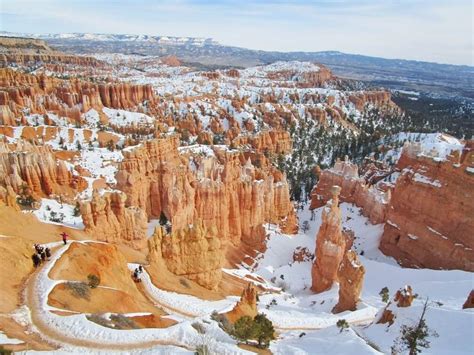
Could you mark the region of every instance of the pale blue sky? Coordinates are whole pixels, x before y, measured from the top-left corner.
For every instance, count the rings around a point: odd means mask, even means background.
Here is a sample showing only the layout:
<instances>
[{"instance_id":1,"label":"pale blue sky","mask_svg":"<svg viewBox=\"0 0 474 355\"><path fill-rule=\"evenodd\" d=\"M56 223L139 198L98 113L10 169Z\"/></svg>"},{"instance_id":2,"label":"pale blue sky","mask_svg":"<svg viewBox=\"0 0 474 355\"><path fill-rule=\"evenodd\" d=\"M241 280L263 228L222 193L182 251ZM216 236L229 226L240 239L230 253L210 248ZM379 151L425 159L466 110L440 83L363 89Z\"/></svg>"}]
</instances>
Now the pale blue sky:
<instances>
[{"instance_id":1,"label":"pale blue sky","mask_svg":"<svg viewBox=\"0 0 474 355\"><path fill-rule=\"evenodd\" d=\"M222 1L208 0L149 1L135 0L0 0L0 29L4 31L38 33L82 32L105 33L120 33L204 37L211 37L224 44L239 46L255 49L289 51L310 51L333 50L391 58L415 59L445 63L473 65L473 6L471 0L339 0L292 1L272 0L263 1L227 0Z\"/></svg>"}]
</instances>

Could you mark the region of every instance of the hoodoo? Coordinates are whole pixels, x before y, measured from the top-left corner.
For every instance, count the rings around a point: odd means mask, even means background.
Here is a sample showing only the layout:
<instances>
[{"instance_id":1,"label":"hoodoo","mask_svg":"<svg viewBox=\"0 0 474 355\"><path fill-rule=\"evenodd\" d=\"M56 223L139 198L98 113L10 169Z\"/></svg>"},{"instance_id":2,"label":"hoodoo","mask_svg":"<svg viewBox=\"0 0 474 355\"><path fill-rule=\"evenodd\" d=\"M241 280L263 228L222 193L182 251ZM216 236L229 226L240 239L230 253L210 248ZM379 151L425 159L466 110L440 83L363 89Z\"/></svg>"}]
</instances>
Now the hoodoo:
<instances>
[{"instance_id":1,"label":"hoodoo","mask_svg":"<svg viewBox=\"0 0 474 355\"><path fill-rule=\"evenodd\" d=\"M322 217L322 224L317 234L316 241L315 260L312 267L312 291L319 293L328 290L337 279L337 274L346 249L346 243L345 238L342 232L341 219L341 212L339 206L339 196L341 189L338 185L331 187L332 199L328 201L323 210Z\"/></svg>"}]
</instances>

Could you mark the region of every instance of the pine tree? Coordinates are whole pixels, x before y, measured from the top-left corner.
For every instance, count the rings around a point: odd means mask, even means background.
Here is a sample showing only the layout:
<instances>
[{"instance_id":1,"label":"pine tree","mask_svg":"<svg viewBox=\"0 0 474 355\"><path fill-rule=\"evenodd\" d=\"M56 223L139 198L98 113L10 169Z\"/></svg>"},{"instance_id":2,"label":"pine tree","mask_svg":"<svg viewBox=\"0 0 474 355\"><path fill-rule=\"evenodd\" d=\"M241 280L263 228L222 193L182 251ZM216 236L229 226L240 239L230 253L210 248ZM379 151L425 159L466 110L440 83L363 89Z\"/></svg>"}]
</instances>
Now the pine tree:
<instances>
[{"instance_id":1,"label":"pine tree","mask_svg":"<svg viewBox=\"0 0 474 355\"><path fill-rule=\"evenodd\" d=\"M257 338L259 346L260 347L268 348L270 341L275 339L275 334L274 336L275 331L272 323L266 316L262 313L255 316L254 321L257 334Z\"/></svg>"},{"instance_id":2,"label":"pine tree","mask_svg":"<svg viewBox=\"0 0 474 355\"><path fill-rule=\"evenodd\" d=\"M256 334L256 329L254 321L251 317L247 316L242 316L244 317L239 318L234 325L234 331L233 333L236 338L247 343L249 339L251 339L255 338Z\"/></svg>"},{"instance_id":3,"label":"pine tree","mask_svg":"<svg viewBox=\"0 0 474 355\"><path fill-rule=\"evenodd\" d=\"M438 337L437 333L429 328L426 323L425 316L428 306L428 299L426 299L423 308L422 313L417 323L417 324L411 326L407 325L402 325L400 329L400 336L396 339L392 348L392 353L396 353L406 351L404 350L409 350L409 355L415 355L422 352L421 348L428 349L430 346L430 341L428 341L428 337L431 336Z\"/></svg>"},{"instance_id":4,"label":"pine tree","mask_svg":"<svg viewBox=\"0 0 474 355\"><path fill-rule=\"evenodd\" d=\"M387 287L383 287L385 288L382 288L380 292L379 291L379 295L382 297L382 301L386 303L388 302L389 298L389 289Z\"/></svg>"}]
</instances>

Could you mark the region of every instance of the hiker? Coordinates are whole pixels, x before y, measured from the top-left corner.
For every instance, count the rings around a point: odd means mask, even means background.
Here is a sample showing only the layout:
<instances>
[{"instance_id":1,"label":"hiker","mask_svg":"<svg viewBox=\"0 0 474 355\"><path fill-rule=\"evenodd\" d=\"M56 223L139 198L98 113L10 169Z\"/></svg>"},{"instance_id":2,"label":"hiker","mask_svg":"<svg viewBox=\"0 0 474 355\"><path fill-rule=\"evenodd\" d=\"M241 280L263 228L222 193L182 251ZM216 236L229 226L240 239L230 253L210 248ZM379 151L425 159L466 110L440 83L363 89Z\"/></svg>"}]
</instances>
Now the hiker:
<instances>
[{"instance_id":1,"label":"hiker","mask_svg":"<svg viewBox=\"0 0 474 355\"><path fill-rule=\"evenodd\" d=\"M40 255L42 262L46 261L46 253L43 251L41 251Z\"/></svg>"},{"instance_id":2,"label":"hiker","mask_svg":"<svg viewBox=\"0 0 474 355\"><path fill-rule=\"evenodd\" d=\"M46 247L45 250L46 258L47 256L48 260L50 259L51 255L51 251L49 247Z\"/></svg>"},{"instance_id":3,"label":"hiker","mask_svg":"<svg viewBox=\"0 0 474 355\"><path fill-rule=\"evenodd\" d=\"M36 253L32 255L32 259L34 267L37 268L41 263L41 259L38 255L38 253L37 255Z\"/></svg>"},{"instance_id":4,"label":"hiker","mask_svg":"<svg viewBox=\"0 0 474 355\"><path fill-rule=\"evenodd\" d=\"M138 269L135 269L135 270L133 274L133 278L135 282L139 282L141 281L138 274Z\"/></svg>"},{"instance_id":5,"label":"hiker","mask_svg":"<svg viewBox=\"0 0 474 355\"><path fill-rule=\"evenodd\" d=\"M41 254L42 250L43 252L43 248L42 246L38 244L34 244L34 247L37 253L40 254Z\"/></svg>"},{"instance_id":6,"label":"hiker","mask_svg":"<svg viewBox=\"0 0 474 355\"><path fill-rule=\"evenodd\" d=\"M65 246L67 244L68 236L69 238L68 234L67 234L64 232L63 231L60 235L62 236L62 239Z\"/></svg>"},{"instance_id":7,"label":"hiker","mask_svg":"<svg viewBox=\"0 0 474 355\"><path fill-rule=\"evenodd\" d=\"M143 273L143 268L140 264L138 268L139 273Z\"/></svg>"}]
</instances>

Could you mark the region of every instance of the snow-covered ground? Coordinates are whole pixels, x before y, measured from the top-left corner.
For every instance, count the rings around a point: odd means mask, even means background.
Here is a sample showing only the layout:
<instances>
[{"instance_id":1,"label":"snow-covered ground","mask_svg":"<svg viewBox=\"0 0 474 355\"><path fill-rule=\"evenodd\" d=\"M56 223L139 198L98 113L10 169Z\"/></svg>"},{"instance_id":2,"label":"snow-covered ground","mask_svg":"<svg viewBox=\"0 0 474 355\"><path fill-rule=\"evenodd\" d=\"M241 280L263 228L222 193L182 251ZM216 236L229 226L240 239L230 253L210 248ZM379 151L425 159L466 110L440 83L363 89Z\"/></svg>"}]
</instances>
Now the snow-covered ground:
<instances>
[{"instance_id":1,"label":"snow-covered ground","mask_svg":"<svg viewBox=\"0 0 474 355\"><path fill-rule=\"evenodd\" d=\"M412 133L402 132L395 135L382 139L381 142L387 141L387 142L400 144L400 148L392 149L383 154L383 158L386 160L392 160L392 162L396 162L400 157L402 149L401 144L405 142L419 143L420 147L420 153L426 156L430 156L432 151L436 151L437 156L436 160L442 160L453 151L459 151L463 149L464 144L456 138L442 133Z\"/></svg>"},{"instance_id":2,"label":"snow-covered ground","mask_svg":"<svg viewBox=\"0 0 474 355\"><path fill-rule=\"evenodd\" d=\"M23 341L13 338L9 338L4 332L0 331L0 345L3 344L11 344L9 345L18 344L22 344L23 342Z\"/></svg>"},{"instance_id":3,"label":"snow-covered ground","mask_svg":"<svg viewBox=\"0 0 474 355\"><path fill-rule=\"evenodd\" d=\"M81 215L75 216L74 209L76 207L65 203L61 203L53 199L42 198L40 208L34 211L33 214L42 222L60 225L64 225L76 229L84 229L84 226Z\"/></svg>"},{"instance_id":4,"label":"snow-covered ground","mask_svg":"<svg viewBox=\"0 0 474 355\"><path fill-rule=\"evenodd\" d=\"M473 275L467 272L401 268L393 259L385 256L377 249L384 225L372 225L361 213L360 209L348 203L341 203L343 227L352 229L355 235L354 250L364 254L359 256L366 272L361 300L356 311L337 314L330 313L338 299L338 284L325 292L316 295L310 291L312 261L293 262L293 253L297 247L306 247L310 252L314 252L316 234L321 224L321 208L310 213L307 206L299 213L300 225L308 220L309 229L296 235L284 235L273 225L266 225L268 234L267 249L252 265L243 265L238 269L224 269L228 273L264 285L267 291L259 296L258 309L271 319L278 333L278 339L272 342L271 349L274 354L305 354L322 353L343 354L347 353L368 354L377 353L377 349L387 353L399 333L400 326L414 321L420 313L423 299L429 297L432 302L426 317L429 327L438 333L439 337L430 339L431 343L430 353L435 354L453 353L468 354L472 351L471 335L473 330L474 312L461 308L473 285ZM151 281L146 272L142 276L143 284L150 297L160 307L166 310L178 324L165 329L141 329L124 332L100 326L88 320L84 314L77 314L64 317L50 312L57 309L47 304L47 296L56 284L64 281L48 279L49 271L69 246L61 246L52 259L39 273L35 295L42 320L50 327L78 339L92 339L102 344L139 344L164 341L179 345L179 348L160 345L155 345L146 351L150 353L180 352L198 345L205 340L190 324L197 321L206 323L207 334L213 341L206 340L215 352L237 354L246 352L236 346L236 342L221 330L216 323L210 320L210 314L214 311L222 313L231 309L239 298L234 296L218 301L208 301L159 289ZM386 306L378 292L384 287L388 287L391 296L406 284L411 285L418 297L410 308L397 309L398 317L392 326L371 324L379 311ZM59 211L60 206L55 200L43 200L41 213L45 213L47 205ZM339 319L346 319L351 325L350 329L341 332L335 325ZM78 348L66 345L60 350L81 352ZM30 322L29 317L22 316L23 321ZM137 265L129 264L130 271Z\"/></svg>"},{"instance_id":5,"label":"snow-covered ground","mask_svg":"<svg viewBox=\"0 0 474 355\"><path fill-rule=\"evenodd\" d=\"M92 341L105 348L109 345L121 345L125 348L139 348L145 343L149 343L151 348L146 351L151 354L165 349L155 345L161 342L171 344L186 349L192 349L205 342L209 348L211 352L227 354L238 353L250 353L237 348L235 341L222 331L215 322L209 322L209 313L205 317L207 323L202 325L206 330L207 337L200 335L192 325L193 321L200 321L201 317L188 320L181 318L179 323L167 328L157 328L137 329L124 331L103 327L88 320L85 314L74 314L67 316L61 316L51 312L61 310L48 304L48 296L55 286L66 280L53 280L48 275L56 263L73 243L95 243L91 241L73 242L61 247L53 253L52 257L38 273L32 297L34 297L35 311L42 323L55 332L66 335L75 339L87 342ZM185 297L183 301L185 306L193 299L189 296L181 296L175 294L173 298L177 301ZM65 345L64 350L78 353L81 349ZM25 322L31 324L31 317L23 317ZM165 346L169 350L180 348Z\"/></svg>"},{"instance_id":6,"label":"snow-covered ground","mask_svg":"<svg viewBox=\"0 0 474 355\"><path fill-rule=\"evenodd\" d=\"M354 249L365 254L359 257L366 270L364 285L360 303L357 311L331 315L331 309L337 302L337 285L330 290L317 295L313 294L308 290L311 284L311 262L293 262L293 251L297 246L306 247L313 253L315 246L315 237L321 223L321 209L316 210L311 222L311 212L305 209L299 213L300 224L307 220L310 226L309 230L296 236L288 236L280 233L273 227L269 228L270 236L267 250L261 259L257 261L256 273L286 290L278 295L271 294L260 296L259 310L267 314L274 324L282 326L282 322L302 327L308 325L325 328L321 330L303 331L307 334L300 337L302 330L283 332L277 341L273 342L271 349L275 354L351 353L364 354L372 354L377 352L365 339L385 353L389 353L394 341L399 335L401 325L413 323L421 313L423 300L428 298L432 301L426 317L429 327L437 332L440 336L430 338L431 346L428 352L432 354L472 354L474 347L472 336L474 328L474 312L470 310L462 310L462 306L474 284L474 279L472 273L461 271L450 271L401 268L393 259L383 255L378 249L380 238L383 232L383 225L373 225L360 214L360 209L351 204L341 203L343 227L352 229L355 234ZM370 323L376 312L385 306L378 292L384 287L388 287L392 298L396 291L409 284L419 296L414 302L412 307L399 309L397 321L390 328L385 325L371 325ZM352 323L352 329L341 333L334 325L337 320L343 318Z\"/></svg>"}]
</instances>

